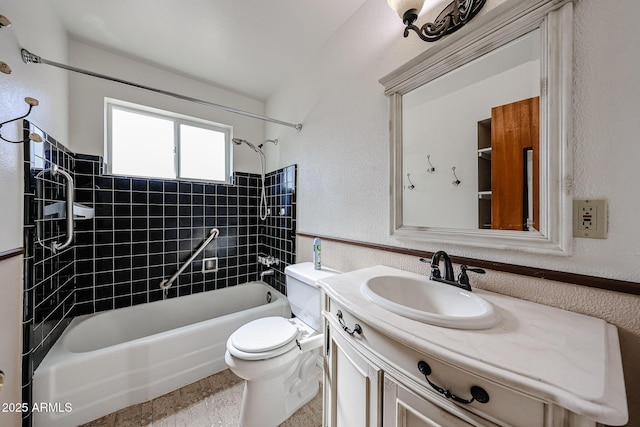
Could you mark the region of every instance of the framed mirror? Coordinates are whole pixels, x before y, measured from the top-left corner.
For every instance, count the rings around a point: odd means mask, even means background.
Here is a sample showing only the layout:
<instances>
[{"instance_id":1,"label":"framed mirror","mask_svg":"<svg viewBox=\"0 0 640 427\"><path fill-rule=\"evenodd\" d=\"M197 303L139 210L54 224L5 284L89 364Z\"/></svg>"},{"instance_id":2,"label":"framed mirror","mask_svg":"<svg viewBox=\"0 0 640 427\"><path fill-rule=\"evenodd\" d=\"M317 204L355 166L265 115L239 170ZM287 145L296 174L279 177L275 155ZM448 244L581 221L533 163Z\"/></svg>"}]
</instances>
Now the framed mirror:
<instances>
[{"instance_id":1,"label":"framed mirror","mask_svg":"<svg viewBox=\"0 0 640 427\"><path fill-rule=\"evenodd\" d=\"M380 80L390 101L391 217L390 233L395 237L421 242L435 242L562 255L570 255L572 240L572 161L571 152L572 102L573 8L570 0L506 0L476 20L463 31L450 36Z\"/></svg>"}]
</instances>

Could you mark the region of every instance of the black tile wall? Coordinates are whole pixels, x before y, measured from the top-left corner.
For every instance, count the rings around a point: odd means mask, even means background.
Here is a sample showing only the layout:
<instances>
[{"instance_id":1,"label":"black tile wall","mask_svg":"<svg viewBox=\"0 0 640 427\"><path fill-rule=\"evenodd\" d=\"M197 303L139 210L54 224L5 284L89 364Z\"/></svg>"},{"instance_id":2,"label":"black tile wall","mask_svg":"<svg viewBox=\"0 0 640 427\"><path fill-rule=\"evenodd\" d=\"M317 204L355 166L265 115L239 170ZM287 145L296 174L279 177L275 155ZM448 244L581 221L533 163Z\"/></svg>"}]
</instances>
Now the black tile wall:
<instances>
[{"instance_id":1,"label":"black tile wall","mask_svg":"<svg viewBox=\"0 0 640 427\"><path fill-rule=\"evenodd\" d=\"M79 170L93 171L99 169L101 158L80 155L76 158L78 183L84 182L89 186L85 189L78 186L76 193L78 202L95 208L94 220L84 221L77 228L76 315L160 300L164 296L159 286L163 279L170 277L205 239L213 228L218 228L219 234L177 279L168 291L168 297L180 296L234 285L257 279L258 223L255 206L258 200L251 190L257 186L257 178L249 174L235 173L233 185L161 180L81 174ZM218 271L202 273L202 258L218 257Z\"/></svg>"},{"instance_id":2,"label":"black tile wall","mask_svg":"<svg viewBox=\"0 0 640 427\"><path fill-rule=\"evenodd\" d=\"M66 221L55 216L45 216L41 214L44 205L50 205L66 199L66 188L63 177L51 175L51 167L55 165L73 175L75 163L73 154L53 138L25 121L25 141L31 131L42 135L43 142L39 143L24 144L24 176L25 180L24 203L24 245L23 342L23 386L22 390L23 402L31 402L31 383L32 373L39 364L70 321L74 303L75 250L73 244L65 249L54 252L50 249L53 242L64 242L67 236ZM25 412L22 419L25 424L30 425L30 413Z\"/></svg>"},{"instance_id":3,"label":"black tile wall","mask_svg":"<svg viewBox=\"0 0 640 427\"><path fill-rule=\"evenodd\" d=\"M295 262L296 196L297 166L293 165L269 174L265 178L265 186L267 198L267 204L270 210L270 214L265 221L260 223L259 230L259 256L270 256L276 258L279 262L269 267L261 266L260 272L270 268L274 270L274 275L264 276L264 280L279 291L286 294L286 284L284 272L285 267Z\"/></svg>"},{"instance_id":4,"label":"black tile wall","mask_svg":"<svg viewBox=\"0 0 640 427\"><path fill-rule=\"evenodd\" d=\"M264 278L267 283L286 294L284 268L295 261L295 191L297 167L293 165L265 175L265 187L271 215L264 221L259 220L260 175L235 172L232 185L182 181L109 176L102 173L101 157L73 153L25 120L25 132L37 132L43 135L44 143L25 144L25 276L23 380L23 402L31 402L31 375L73 316L162 300L161 280L172 276L215 227L220 234L177 279L167 293L169 298L221 288L259 279L261 272L271 267L275 273ZM74 243L70 248L55 254L41 245L66 237L66 221L54 217L41 219L42 206L64 200L64 187L59 180L36 176L55 163L74 176L76 202L94 209L95 217L75 221ZM218 271L202 273L202 258L218 257ZM276 257L281 263L268 267L257 264L258 256ZM23 425L31 425L30 414L24 414Z\"/></svg>"}]
</instances>

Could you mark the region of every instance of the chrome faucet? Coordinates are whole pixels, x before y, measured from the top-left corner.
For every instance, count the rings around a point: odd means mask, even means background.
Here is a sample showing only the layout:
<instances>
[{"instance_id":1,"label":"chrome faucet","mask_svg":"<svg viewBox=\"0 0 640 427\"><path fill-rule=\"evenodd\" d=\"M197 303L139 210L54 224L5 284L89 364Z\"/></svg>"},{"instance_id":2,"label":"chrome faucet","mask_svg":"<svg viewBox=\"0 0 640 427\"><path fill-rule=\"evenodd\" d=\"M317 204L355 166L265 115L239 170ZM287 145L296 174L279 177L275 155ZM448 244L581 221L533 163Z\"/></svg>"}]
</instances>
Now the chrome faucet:
<instances>
[{"instance_id":1,"label":"chrome faucet","mask_svg":"<svg viewBox=\"0 0 640 427\"><path fill-rule=\"evenodd\" d=\"M454 278L454 273L450 257L443 251L436 251L431 260L420 258L420 261L426 263L430 263L431 267L431 273L429 279L458 287L468 291L472 291L467 273L465 272L470 271L482 274L486 273L483 269L477 268L470 268L465 265L461 265L457 281ZM444 260L445 275L443 279L439 268L441 260Z\"/></svg>"},{"instance_id":2,"label":"chrome faucet","mask_svg":"<svg viewBox=\"0 0 640 427\"><path fill-rule=\"evenodd\" d=\"M260 280L264 281L264 276L274 275L274 270L272 269L268 269L270 270L266 270L260 273Z\"/></svg>"}]
</instances>

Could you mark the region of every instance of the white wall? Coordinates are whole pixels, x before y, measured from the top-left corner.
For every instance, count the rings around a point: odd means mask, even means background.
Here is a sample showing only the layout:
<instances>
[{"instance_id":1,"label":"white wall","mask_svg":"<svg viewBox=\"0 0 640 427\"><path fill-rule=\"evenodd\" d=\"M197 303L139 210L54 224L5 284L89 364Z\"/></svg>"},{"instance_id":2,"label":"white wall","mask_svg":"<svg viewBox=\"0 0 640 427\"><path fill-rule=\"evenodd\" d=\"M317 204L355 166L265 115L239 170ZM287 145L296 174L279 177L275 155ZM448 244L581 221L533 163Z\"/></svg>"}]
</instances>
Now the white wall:
<instances>
[{"instance_id":1,"label":"white wall","mask_svg":"<svg viewBox=\"0 0 640 427\"><path fill-rule=\"evenodd\" d=\"M24 47L35 53L57 61L65 61L67 57L66 33L55 18L46 0L33 0L28 2L15 1L3 3L0 12L12 21L12 26L0 29L0 59L8 64L13 71L10 75L0 74L0 122L24 115L28 108L23 99L28 96L39 100L40 105L34 108L28 119L61 138L67 138L67 102L68 80L65 72L37 65L23 63L20 54L20 49ZM0 369L6 374L5 385L0 395L0 402L21 402L21 366L22 266L22 256L17 256L0 262L0 336L2 340L0 347ZM23 163L23 144L10 144L0 140L0 232L0 252L22 247ZM3 126L0 131L5 138L15 140L22 139L22 120ZM0 412L0 425L10 427L21 425L21 413Z\"/></svg>"},{"instance_id":2,"label":"white wall","mask_svg":"<svg viewBox=\"0 0 640 427\"><path fill-rule=\"evenodd\" d=\"M165 110L219 123L234 126L234 136L249 140L257 145L264 140L264 122L210 107L178 99L153 92L76 73L70 73L70 138L67 145L73 152L96 155L103 155L104 130L104 98L109 97ZM78 68L95 72L139 84L263 115L264 111L264 103L197 80L76 41L70 41L70 64ZM244 145L234 150L234 170L239 171L256 173L260 171L260 162L257 154Z\"/></svg>"},{"instance_id":3,"label":"white wall","mask_svg":"<svg viewBox=\"0 0 640 427\"><path fill-rule=\"evenodd\" d=\"M383 1L368 0L320 51L314 60L303 66L267 101L267 114L293 117L305 125L300 134L267 126L267 136L279 136L281 140L278 166L299 163L298 231L335 236L349 239L429 250L445 249L454 255L640 282L640 251L635 213L640 206L640 193L635 187L640 171L636 164L640 156L640 144L636 143L640 122L635 116L640 109L640 86L634 83L640 70L640 50L633 17L640 17L640 3L630 0L613 2L581 1L575 3L575 74L574 93L575 139L574 144L575 198L609 198L609 236L607 240L575 239L573 256L567 258L434 244L419 244L398 240L389 236L389 192L388 103L378 79L429 47L412 35L407 39L402 38L402 23ZM610 28L605 33L595 28Z\"/></svg>"}]
</instances>

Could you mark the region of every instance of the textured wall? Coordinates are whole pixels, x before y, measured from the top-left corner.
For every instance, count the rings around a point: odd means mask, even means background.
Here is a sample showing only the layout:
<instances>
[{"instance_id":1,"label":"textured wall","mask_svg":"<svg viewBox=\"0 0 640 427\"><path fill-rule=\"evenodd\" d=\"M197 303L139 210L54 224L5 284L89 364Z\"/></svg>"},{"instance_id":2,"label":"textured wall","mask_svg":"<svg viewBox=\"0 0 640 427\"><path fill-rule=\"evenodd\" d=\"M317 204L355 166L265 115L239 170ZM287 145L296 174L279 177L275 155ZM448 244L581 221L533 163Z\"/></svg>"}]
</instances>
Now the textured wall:
<instances>
[{"instance_id":1,"label":"textured wall","mask_svg":"<svg viewBox=\"0 0 640 427\"><path fill-rule=\"evenodd\" d=\"M267 126L267 137L280 137L279 154L268 157L282 165L297 163L299 167L299 231L427 250L444 249L456 255L611 278L640 282L640 248L637 242L635 213L640 205L640 194L634 186L640 179L640 168L636 167L640 146L636 141L640 123L635 116L640 109L640 86L634 83L640 71L640 47L633 20L640 15L640 2L625 0L610 2L583 0L575 2L574 85L574 141L575 197L580 198L603 197L609 199L609 236L606 240L574 239L574 253L570 258L401 241L389 236L389 188L388 103L378 79L430 47L415 37L402 38L402 23L383 1L370 0L332 37L314 59L293 72L291 78L267 101L267 114L291 118L304 124L302 132ZM491 8L495 1L484 7Z\"/></svg>"},{"instance_id":2,"label":"textured wall","mask_svg":"<svg viewBox=\"0 0 640 427\"><path fill-rule=\"evenodd\" d=\"M267 114L304 122L301 133L268 125L265 135L280 138L279 153L268 156L277 165L298 163L298 231L431 251L443 249L453 255L640 282L640 248L635 214L640 207L640 193L635 186L640 180L640 169L636 165L640 155L640 145L636 141L640 126L636 116L640 108L640 87L635 83L640 72L640 42L634 22L640 14L640 2L633 0L602 1L580 0L574 5L574 142L575 198L606 197L609 201L609 236L606 240L574 239L574 254L568 258L402 241L389 236L389 186L388 103L378 79L430 47L413 36L402 38L402 23L383 1L369 0L358 11L325 45L313 60L292 71L291 77L267 102ZM490 290L603 318L619 328L631 416L630 426L640 424L640 370L634 363L640 350L640 297L536 279L492 272L474 283ZM380 263L413 270L422 268L414 259L365 249L344 248L326 242L322 253L326 264L346 271ZM299 261L310 260L311 243L301 238L298 245ZM502 1L487 2L486 11Z\"/></svg>"}]
</instances>

